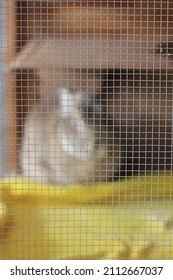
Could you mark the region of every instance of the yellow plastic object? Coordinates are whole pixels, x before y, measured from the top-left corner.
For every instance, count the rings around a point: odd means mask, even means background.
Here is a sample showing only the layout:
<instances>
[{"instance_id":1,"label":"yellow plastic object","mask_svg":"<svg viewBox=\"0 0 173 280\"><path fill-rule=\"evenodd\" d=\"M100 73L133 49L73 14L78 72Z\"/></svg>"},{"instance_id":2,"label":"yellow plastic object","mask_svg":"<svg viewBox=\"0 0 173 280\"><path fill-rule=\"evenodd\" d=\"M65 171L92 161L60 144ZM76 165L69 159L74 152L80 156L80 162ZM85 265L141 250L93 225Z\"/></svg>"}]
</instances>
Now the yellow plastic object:
<instances>
[{"instance_id":1,"label":"yellow plastic object","mask_svg":"<svg viewBox=\"0 0 173 280\"><path fill-rule=\"evenodd\" d=\"M173 178L172 173L161 173L158 174L136 177L111 184L64 186L63 187L50 185L39 184L20 178L5 180L1 183L0 193L1 197L0 212L0 259L173 259Z\"/></svg>"}]
</instances>

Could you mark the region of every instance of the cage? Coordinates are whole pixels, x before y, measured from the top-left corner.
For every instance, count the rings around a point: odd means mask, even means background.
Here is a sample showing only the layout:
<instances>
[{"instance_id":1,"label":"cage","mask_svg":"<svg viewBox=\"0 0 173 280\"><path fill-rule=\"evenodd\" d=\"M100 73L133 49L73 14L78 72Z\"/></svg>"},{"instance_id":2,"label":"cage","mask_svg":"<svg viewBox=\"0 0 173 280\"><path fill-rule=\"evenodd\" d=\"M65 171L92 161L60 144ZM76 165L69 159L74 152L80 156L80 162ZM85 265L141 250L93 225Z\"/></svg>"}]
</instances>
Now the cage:
<instances>
[{"instance_id":1,"label":"cage","mask_svg":"<svg viewBox=\"0 0 173 280\"><path fill-rule=\"evenodd\" d=\"M99 259L173 259L173 221L172 198L173 184L172 179L173 147L172 118L173 87L172 83L173 69L173 1L144 0L134 1L58 1L54 0L22 1L9 0L1 3L3 12L2 41L6 40L6 45L1 47L7 55L1 68L5 74L4 82L6 87L5 101L0 105L2 129L1 168L1 201L0 240L1 248L0 259L76 259L80 260ZM4 34L9 36L4 40Z\"/></svg>"}]
</instances>

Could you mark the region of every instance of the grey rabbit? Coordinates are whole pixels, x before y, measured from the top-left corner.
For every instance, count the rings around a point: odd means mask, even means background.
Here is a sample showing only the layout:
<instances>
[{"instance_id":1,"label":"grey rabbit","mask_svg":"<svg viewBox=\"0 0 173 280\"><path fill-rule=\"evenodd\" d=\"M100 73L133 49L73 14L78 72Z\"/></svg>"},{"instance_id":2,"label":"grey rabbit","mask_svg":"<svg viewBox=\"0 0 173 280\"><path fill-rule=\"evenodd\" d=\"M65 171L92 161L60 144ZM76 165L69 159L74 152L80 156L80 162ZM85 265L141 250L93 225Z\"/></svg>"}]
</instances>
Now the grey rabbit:
<instances>
[{"instance_id":1,"label":"grey rabbit","mask_svg":"<svg viewBox=\"0 0 173 280\"><path fill-rule=\"evenodd\" d=\"M109 123L106 118L105 106L102 106L102 101L93 94L79 93L74 93L65 88L59 88L57 92L48 96L47 100L43 99L36 104L31 112L29 113L25 123L24 134L22 145L21 161L22 165L22 171L24 176L32 177L41 182L47 182L61 184L89 183L100 182L105 182L113 179L116 173L118 173L120 165L120 149L118 143L118 131L114 131L109 127Z\"/></svg>"}]
</instances>

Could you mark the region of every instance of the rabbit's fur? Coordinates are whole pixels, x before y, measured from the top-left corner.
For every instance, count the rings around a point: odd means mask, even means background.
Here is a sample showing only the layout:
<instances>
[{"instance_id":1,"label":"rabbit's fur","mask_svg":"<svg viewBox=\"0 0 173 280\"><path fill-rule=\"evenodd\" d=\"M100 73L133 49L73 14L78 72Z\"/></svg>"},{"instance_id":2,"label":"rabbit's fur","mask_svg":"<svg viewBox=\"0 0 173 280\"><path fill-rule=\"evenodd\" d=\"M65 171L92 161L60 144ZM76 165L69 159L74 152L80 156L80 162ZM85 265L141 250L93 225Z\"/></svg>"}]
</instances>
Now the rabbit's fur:
<instances>
[{"instance_id":1,"label":"rabbit's fur","mask_svg":"<svg viewBox=\"0 0 173 280\"><path fill-rule=\"evenodd\" d=\"M65 184L103 182L112 180L119 169L120 165L120 152L118 142L118 133L109 128L110 123L105 120L106 114L100 100L95 97L80 93L73 93L65 88L61 88L53 95L49 95L48 100L43 100L36 104L33 110L29 115L25 123L24 136L22 146L22 153L21 157L23 174L30 177L37 178L38 181ZM90 104L87 102L90 98Z\"/></svg>"}]
</instances>

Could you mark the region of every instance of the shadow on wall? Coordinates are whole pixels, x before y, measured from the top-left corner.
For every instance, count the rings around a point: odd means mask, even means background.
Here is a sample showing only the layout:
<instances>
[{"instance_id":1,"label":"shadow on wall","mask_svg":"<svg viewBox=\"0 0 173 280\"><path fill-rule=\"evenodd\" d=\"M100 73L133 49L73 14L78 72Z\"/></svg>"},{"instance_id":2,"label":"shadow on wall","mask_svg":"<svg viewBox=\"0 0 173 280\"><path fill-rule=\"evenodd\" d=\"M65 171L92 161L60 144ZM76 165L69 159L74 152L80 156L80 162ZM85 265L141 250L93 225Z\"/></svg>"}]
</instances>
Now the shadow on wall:
<instances>
[{"instance_id":1,"label":"shadow on wall","mask_svg":"<svg viewBox=\"0 0 173 280\"><path fill-rule=\"evenodd\" d=\"M1 0L0 1L0 177L4 176L8 171L8 151L7 130L7 124L8 116L6 112L6 108L8 100L7 99L7 89L5 79L3 75L3 70L6 65L7 67L8 61L8 55L7 57L8 49L7 45L8 35L8 18L7 1Z\"/></svg>"}]
</instances>

